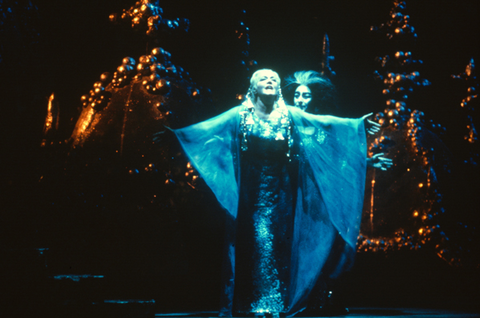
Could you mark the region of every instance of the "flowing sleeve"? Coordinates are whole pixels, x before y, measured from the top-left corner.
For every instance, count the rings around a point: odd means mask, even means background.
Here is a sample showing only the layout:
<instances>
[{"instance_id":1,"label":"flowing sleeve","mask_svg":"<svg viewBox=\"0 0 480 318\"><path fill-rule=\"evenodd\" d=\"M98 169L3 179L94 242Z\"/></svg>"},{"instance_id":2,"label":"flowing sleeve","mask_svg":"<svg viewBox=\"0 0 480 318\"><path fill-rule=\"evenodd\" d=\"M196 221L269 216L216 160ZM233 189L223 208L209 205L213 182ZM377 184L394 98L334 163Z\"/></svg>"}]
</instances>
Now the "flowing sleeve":
<instances>
[{"instance_id":1,"label":"flowing sleeve","mask_svg":"<svg viewBox=\"0 0 480 318\"><path fill-rule=\"evenodd\" d=\"M354 248L358 237L363 204L366 169L366 138L363 118L356 119L340 118L332 116L321 116L307 113L288 107L296 127L300 130L304 130L308 127L315 127L317 132L316 142L302 142L304 154L311 170L316 184L320 190L321 196L319 204L324 204L330 220L347 243ZM305 138L303 134L299 133L299 139Z\"/></svg>"},{"instance_id":2,"label":"flowing sleeve","mask_svg":"<svg viewBox=\"0 0 480 318\"><path fill-rule=\"evenodd\" d=\"M239 193L238 182L236 174L238 170L238 151L237 138L239 122L239 109L236 107L224 113L208 120L183 128L174 130L174 132L192 164L213 192L221 205L235 218L237 214Z\"/></svg>"}]
</instances>

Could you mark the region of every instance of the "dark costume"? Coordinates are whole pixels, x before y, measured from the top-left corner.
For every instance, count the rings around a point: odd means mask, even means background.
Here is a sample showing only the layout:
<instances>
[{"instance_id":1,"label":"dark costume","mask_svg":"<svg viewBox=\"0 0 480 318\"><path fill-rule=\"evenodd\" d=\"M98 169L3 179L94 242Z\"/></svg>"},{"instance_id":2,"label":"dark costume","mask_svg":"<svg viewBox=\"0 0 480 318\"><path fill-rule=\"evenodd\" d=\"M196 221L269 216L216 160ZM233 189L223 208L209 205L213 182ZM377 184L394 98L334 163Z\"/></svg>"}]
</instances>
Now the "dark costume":
<instances>
[{"instance_id":1,"label":"dark costume","mask_svg":"<svg viewBox=\"0 0 480 318\"><path fill-rule=\"evenodd\" d=\"M308 114L292 107L279 107L271 113L267 123L257 117L251 104L246 103L209 120L174 131L191 161L224 208L228 211L224 268L224 284L221 315L231 315L232 311L244 314L251 313L285 313L290 316L303 308L309 293L315 284L330 253L335 238L339 234L347 244L336 266L339 272L344 265L346 257L355 250L355 245L359 230L366 169L366 142L363 119L346 119Z\"/></svg>"}]
</instances>

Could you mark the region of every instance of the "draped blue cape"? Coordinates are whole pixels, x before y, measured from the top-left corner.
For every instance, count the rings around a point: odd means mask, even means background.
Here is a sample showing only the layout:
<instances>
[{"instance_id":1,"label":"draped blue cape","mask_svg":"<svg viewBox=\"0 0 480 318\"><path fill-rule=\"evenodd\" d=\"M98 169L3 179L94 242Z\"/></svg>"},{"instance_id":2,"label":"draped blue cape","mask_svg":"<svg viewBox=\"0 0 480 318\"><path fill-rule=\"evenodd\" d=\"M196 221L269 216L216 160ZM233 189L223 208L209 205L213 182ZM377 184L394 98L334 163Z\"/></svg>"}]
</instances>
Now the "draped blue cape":
<instances>
[{"instance_id":1,"label":"draped blue cape","mask_svg":"<svg viewBox=\"0 0 480 318\"><path fill-rule=\"evenodd\" d=\"M331 249L332 233L337 233L347 242L345 252L354 252L359 230L364 194L366 167L366 139L363 118L351 119L309 114L291 106L287 106L293 127L292 132L296 140L300 140L300 163L298 171L299 176L294 221L294 230L288 304L288 313L292 314L301 309L320 274ZM234 222L226 223L234 227L238 212L240 183L249 181L240 179L240 113L245 106L237 106L211 119L174 131L191 162ZM231 314L235 276L235 235L226 236L226 254L224 287L221 308L221 313L227 315ZM234 229L227 229L227 233L234 233ZM313 137L308 131L315 131Z\"/></svg>"}]
</instances>

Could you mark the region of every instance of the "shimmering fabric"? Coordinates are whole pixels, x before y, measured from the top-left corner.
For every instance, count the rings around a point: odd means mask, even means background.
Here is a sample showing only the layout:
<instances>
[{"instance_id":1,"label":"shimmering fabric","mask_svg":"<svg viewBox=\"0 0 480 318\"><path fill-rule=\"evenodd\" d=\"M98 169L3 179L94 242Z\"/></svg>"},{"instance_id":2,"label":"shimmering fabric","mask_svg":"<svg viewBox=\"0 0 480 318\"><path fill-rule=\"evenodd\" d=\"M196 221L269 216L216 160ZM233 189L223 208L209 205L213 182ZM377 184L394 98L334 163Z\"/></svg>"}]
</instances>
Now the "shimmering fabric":
<instances>
[{"instance_id":1,"label":"shimmering fabric","mask_svg":"<svg viewBox=\"0 0 480 318\"><path fill-rule=\"evenodd\" d=\"M241 116L244 106L239 106L207 121L174 131L192 163L228 212L226 234L223 293L220 315L230 316L235 305L238 310L262 308L283 308L282 312L291 315L303 307L310 291L316 282L329 255L335 237L338 233L347 244L343 257L354 248L359 230L366 169L366 142L363 119L346 119L308 114L292 107L287 107L292 123L292 135L297 151L293 151L293 164L284 162L282 146L276 147L278 139L273 143L259 141L257 149L241 158L240 143L242 137L239 130ZM277 247L277 233L292 231L291 240L286 242L287 253L281 253L283 247ZM253 199L244 197L252 194L244 189L264 189L271 189L264 191L260 198ZM266 285L255 286L256 274L264 275ZM265 202L265 207L250 207L248 202ZM250 284L237 277L249 277ZM290 260L285 259L284 254L291 254ZM276 160L265 160L271 155ZM263 253L274 256L263 258ZM280 204L275 203L277 193ZM262 257L252 256L262 252ZM236 242L246 245L240 248ZM255 249L255 244L263 246ZM253 269L249 275L248 268Z\"/></svg>"},{"instance_id":2,"label":"shimmering fabric","mask_svg":"<svg viewBox=\"0 0 480 318\"><path fill-rule=\"evenodd\" d=\"M287 159L288 145L286 135L280 136L281 130L272 127L266 122L260 121L255 115L255 123L252 130L248 136L248 150L241 153L241 180L246 180L240 183L240 199L237 229L236 250L237 254L235 266L237 274L235 280L234 312L241 314L256 313L279 313L285 310L289 278L293 224L293 188L289 170L293 164Z\"/></svg>"}]
</instances>

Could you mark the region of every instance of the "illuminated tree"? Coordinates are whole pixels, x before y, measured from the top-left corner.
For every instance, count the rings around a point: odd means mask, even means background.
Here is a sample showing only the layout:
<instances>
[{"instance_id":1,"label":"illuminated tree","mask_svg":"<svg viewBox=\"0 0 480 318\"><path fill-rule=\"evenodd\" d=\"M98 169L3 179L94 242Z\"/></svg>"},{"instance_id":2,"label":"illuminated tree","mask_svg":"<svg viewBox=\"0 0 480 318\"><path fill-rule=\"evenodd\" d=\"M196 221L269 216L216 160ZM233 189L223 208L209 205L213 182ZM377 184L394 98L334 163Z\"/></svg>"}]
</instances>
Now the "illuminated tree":
<instances>
[{"instance_id":1,"label":"illuminated tree","mask_svg":"<svg viewBox=\"0 0 480 318\"><path fill-rule=\"evenodd\" d=\"M445 202L441 189L441 178L449 172L451 160L450 152L441 139L446 129L427 118L423 112L411 106L421 107L415 98L423 87L431 85L429 81L421 76L419 70L423 64L423 60L415 59L413 51L418 36L410 21L410 17L406 12L406 1L393 1L393 7L389 13L390 19L385 23L370 29L378 34L380 40L385 40L385 51L383 55L376 58L380 68L374 72L377 79L383 82L382 92L386 101L385 111L375 114L375 120L382 124L382 135L369 139L368 154L383 153L393 159L394 167L388 171L369 171L367 177L366 197L360 239L358 246L359 251L371 251L407 249L417 249L427 246L435 248L440 257L453 264L459 263L459 256L454 254L447 246L449 239L444 231Z\"/></svg>"}]
</instances>

